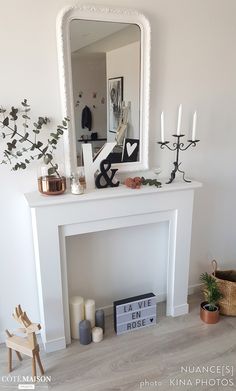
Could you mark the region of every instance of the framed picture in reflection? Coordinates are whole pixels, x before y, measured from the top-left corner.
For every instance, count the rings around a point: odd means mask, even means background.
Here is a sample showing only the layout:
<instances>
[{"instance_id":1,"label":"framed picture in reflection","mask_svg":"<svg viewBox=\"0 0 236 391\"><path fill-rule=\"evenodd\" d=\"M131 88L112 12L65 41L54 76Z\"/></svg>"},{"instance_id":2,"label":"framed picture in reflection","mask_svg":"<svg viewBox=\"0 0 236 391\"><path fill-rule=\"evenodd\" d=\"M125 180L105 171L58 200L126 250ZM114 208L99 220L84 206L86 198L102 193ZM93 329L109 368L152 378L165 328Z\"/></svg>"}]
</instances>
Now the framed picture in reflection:
<instances>
[{"instance_id":1,"label":"framed picture in reflection","mask_svg":"<svg viewBox=\"0 0 236 391\"><path fill-rule=\"evenodd\" d=\"M109 132L116 133L121 117L122 112L123 90L123 77L121 76L122 77L109 78L108 81L108 116Z\"/></svg>"}]
</instances>

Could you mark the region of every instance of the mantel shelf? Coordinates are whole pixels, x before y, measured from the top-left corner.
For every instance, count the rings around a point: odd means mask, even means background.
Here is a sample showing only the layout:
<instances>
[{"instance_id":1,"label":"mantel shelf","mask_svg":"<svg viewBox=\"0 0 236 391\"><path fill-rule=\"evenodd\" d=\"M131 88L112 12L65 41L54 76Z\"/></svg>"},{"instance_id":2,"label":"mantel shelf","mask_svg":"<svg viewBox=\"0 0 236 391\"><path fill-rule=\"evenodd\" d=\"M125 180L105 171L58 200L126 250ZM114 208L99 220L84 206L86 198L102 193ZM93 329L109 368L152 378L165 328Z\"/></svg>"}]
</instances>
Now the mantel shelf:
<instances>
[{"instance_id":1,"label":"mantel shelf","mask_svg":"<svg viewBox=\"0 0 236 391\"><path fill-rule=\"evenodd\" d=\"M175 191L191 190L202 186L201 182L193 181L191 183L179 182L177 181L171 184L165 184L165 180L160 179L163 184L161 188L157 188L154 186L144 186L140 189L130 189L123 185L116 188L96 189L82 195L74 195L68 192L62 195L52 196L41 195L38 191L24 194L30 208L49 206L89 201L94 201L98 200L124 197L137 196L154 193L172 192Z\"/></svg>"}]
</instances>

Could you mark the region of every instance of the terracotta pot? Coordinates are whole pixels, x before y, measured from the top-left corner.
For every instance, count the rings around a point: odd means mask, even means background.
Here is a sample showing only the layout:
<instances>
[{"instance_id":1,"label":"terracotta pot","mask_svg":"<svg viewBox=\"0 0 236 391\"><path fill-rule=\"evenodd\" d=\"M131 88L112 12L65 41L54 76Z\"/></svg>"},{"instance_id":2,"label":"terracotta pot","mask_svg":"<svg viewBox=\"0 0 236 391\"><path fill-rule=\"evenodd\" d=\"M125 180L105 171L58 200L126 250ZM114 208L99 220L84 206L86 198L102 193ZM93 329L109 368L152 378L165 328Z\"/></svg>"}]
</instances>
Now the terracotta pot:
<instances>
[{"instance_id":1,"label":"terracotta pot","mask_svg":"<svg viewBox=\"0 0 236 391\"><path fill-rule=\"evenodd\" d=\"M205 308L204 307L208 304L206 301L201 303L200 312L200 316L201 320L208 324L214 324L218 322L219 320L219 308L217 305L215 311L210 311Z\"/></svg>"},{"instance_id":2,"label":"terracotta pot","mask_svg":"<svg viewBox=\"0 0 236 391\"><path fill-rule=\"evenodd\" d=\"M66 178L62 176L63 177L49 176L40 176L38 179L38 189L42 194L49 195L57 195L62 194L65 192L66 188Z\"/></svg>"}]
</instances>

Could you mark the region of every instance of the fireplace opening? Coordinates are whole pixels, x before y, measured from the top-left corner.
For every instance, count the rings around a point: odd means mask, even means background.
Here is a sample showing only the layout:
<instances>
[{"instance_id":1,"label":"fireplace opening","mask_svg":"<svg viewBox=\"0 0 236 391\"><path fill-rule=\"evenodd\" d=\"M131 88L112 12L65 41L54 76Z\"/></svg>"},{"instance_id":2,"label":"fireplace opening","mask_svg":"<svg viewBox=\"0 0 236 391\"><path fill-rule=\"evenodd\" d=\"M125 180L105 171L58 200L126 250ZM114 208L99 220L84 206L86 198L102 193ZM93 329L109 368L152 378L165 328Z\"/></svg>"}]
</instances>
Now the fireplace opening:
<instances>
[{"instance_id":1,"label":"fireplace opening","mask_svg":"<svg viewBox=\"0 0 236 391\"><path fill-rule=\"evenodd\" d=\"M114 300L120 299L145 293L152 292L157 295L157 301L164 301L166 296L167 288L168 232L168 222L156 223L136 226L71 236L66 238L67 273L68 281L68 296L80 295L86 298L91 298L95 299L97 308L105 308L108 314L112 309L112 304Z\"/></svg>"}]
</instances>

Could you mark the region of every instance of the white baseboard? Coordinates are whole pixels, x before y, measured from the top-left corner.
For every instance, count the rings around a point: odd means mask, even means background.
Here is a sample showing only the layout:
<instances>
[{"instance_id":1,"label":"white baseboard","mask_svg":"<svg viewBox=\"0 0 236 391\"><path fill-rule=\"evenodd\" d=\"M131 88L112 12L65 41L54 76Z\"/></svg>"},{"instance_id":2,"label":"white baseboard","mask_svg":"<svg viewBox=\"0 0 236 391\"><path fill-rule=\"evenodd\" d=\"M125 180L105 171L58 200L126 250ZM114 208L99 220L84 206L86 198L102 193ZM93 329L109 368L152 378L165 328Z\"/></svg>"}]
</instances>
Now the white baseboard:
<instances>
[{"instance_id":1,"label":"white baseboard","mask_svg":"<svg viewBox=\"0 0 236 391\"><path fill-rule=\"evenodd\" d=\"M167 316L177 317L183 315L187 314L189 311L189 306L186 302L186 304L182 304L178 306L176 306L172 308L167 309L166 314L167 312Z\"/></svg>"},{"instance_id":2,"label":"white baseboard","mask_svg":"<svg viewBox=\"0 0 236 391\"><path fill-rule=\"evenodd\" d=\"M64 337L56 339L55 339L42 343L44 344L44 348L47 353L53 352L59 350L66 348L66 342Z\"/></svg>"},{"instance_id":3,"label":"white baseboard","mask_svg":"<svg viewBox=\"0 0 236 391\"><path fill-rule=\"evenodd\" d=\"M195 293L199 293L200 291L201 285L203 284L199 283L198 284L194 284L189 286L188 289L188 295L191 295Z\"/></svg>"}]
</instances>

